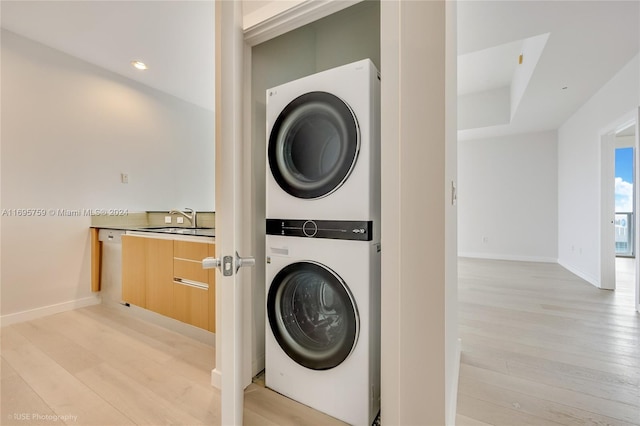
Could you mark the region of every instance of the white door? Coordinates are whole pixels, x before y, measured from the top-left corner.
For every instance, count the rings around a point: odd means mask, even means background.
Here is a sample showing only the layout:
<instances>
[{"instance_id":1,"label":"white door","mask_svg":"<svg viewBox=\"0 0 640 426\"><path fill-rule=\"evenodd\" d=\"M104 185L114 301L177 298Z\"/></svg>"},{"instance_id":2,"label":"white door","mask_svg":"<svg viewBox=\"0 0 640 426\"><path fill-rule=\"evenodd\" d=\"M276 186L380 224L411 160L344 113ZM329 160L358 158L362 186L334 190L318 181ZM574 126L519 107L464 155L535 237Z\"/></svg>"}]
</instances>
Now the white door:
<instances>
[{"instance_id":1,"label":"white door","mask_svg":"<svg viewBox=\"0 0 640 426\"><path fill-rule=\"evenodd\" d=\"M216 368L212 373L212 382L221 389L221 425L243 425L243 401L246 372L244 353L248 352L243 322L243 307L245 303L246 285L250 281L247 271L240 267L252 263L253 259L247 258L243 260L237 257L237 252L246 255L247 247L243 246L244 232L248 232L247 224L242 222L243 201L242 134L242 104L243 42L241 2L222 1L216 3L216 156L215 164L216 194L216 259L220 264L216 273L216 325Z\"/></svg>"}]
</instances>

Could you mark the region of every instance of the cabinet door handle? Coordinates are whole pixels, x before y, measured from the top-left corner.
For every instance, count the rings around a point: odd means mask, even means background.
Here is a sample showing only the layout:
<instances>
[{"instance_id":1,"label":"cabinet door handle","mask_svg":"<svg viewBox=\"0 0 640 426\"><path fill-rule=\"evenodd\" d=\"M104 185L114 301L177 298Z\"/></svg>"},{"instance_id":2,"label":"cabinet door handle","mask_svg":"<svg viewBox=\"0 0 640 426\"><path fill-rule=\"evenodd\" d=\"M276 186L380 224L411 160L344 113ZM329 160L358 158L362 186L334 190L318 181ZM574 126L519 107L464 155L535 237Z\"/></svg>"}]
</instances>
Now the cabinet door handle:
<instances>
[{"instance_id":1,"label":"cabinet door handle","mask_svg":"<svg viewBox=\"0 0 640 426\"><path fill-rule=\"evenodd\" d=\"M203 289L207 289L208 291L208 286L207 284L196 281L180 278L174 277L174 283L193 287Z\"/></svg>"}]
</instances>

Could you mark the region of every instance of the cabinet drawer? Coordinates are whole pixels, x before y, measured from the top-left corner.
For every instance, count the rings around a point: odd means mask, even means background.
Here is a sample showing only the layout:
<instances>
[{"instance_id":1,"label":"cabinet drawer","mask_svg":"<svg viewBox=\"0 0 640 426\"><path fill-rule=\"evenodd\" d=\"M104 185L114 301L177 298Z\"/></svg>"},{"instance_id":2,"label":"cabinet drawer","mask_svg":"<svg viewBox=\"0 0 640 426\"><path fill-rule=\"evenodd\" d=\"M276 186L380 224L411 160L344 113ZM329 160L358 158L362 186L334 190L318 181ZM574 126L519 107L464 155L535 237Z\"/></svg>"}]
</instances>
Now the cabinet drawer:
<instances>
[{"instance_id":1,"label":"cabinet drawer","mask_svg":"<svg viewBox=\"0 0 640 426\"><path fill-rule=\"evenodd\" d=\"M209 243L194 242L186 241L174 240L174 258L187 259L194 260L199 262L203 259L208 256L208 249L210 245Z\"/></svg>"},{"instance_id":2,"label":"cabinet drawer","mask_svg":"<svg viewBox=\"0 0 640 426\"><path fill-rule=\"evenodd\" d=\"M208 290L179 284L174 284L174 310L175 318L181 321L204 329L208 329L209 317L209 311Z\"/></svg>"},{"instance_id":3,"label":"cabinet drawer","mask_svg":"<svg viewBox=\"0 0 640 426\"><path fill-rule=\"evenodd\" d=\"M206 284L209 280L209 271L202 268L202 265L200 261L196 261L176 258L174 258L173 273L175 278L181 278Z\"/></svg>"}]
</instances>

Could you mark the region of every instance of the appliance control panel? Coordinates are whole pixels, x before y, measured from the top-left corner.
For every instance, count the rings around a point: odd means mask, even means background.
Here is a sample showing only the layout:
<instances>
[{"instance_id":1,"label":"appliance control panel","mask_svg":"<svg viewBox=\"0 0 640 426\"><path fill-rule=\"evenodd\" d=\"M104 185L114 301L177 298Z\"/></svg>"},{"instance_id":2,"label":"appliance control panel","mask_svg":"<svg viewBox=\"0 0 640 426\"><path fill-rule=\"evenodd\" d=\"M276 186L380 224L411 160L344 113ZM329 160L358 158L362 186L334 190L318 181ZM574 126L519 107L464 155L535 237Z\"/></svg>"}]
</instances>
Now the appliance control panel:
<instances>
[{"instance_id":1,"label":"appliance control panel","mask_svg":"<svg viewBox=\"0 0 640 426\"><path fill-rule=\"evenodd\" d=\"M269 235L276 235L298 237L350 240L367 241L372 241L373 235L373 221L340 221L292 219L266 219L266 233Z\"/></svg>"}]
</instances>

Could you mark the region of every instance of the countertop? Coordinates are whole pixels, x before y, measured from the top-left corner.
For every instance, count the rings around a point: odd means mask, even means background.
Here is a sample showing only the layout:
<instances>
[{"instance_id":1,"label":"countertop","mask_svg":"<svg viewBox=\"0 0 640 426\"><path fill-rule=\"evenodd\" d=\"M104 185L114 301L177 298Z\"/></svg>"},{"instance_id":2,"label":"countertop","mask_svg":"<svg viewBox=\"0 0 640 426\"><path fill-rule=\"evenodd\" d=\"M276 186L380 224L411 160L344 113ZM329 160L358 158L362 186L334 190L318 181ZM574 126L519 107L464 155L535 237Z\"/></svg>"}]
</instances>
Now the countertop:
<instances>
[{"instance_id":1,"label":"countertop","mask_svg":"<svg viewBox=\"0 0 640 426\"><path fill-rule=\"evenodd\" d=\"M211 237L215 237L215 228L199 228L181 227L173 225L163 226L134 226L112 225L102 225L98 226L91 226L91 228L100 229L107 229L127 231L132 231L154 233L166 235L177 235L192 236Z\"/></svg>"}]
</instances>

